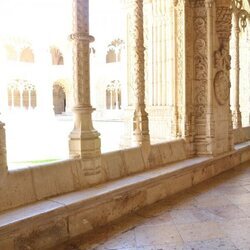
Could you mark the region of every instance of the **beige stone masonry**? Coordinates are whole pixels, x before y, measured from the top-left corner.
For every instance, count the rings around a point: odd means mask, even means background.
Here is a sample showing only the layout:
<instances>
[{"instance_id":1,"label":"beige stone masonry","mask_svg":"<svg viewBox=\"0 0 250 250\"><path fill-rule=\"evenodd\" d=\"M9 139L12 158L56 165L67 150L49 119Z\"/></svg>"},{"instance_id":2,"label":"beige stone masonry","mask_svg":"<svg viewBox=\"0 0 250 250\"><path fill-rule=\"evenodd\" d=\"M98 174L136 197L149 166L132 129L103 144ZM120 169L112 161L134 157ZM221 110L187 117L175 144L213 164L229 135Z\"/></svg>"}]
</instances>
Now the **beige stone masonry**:
<instances>
[{"instance_id":1,"label":"beige stone masonry","mask_svg":"<svg viewBox=\"0 0 250 250\"><path fill-rule=\"evenodd\" d=\"M88 232L98 227L116 219L126 214L183 190L242 163L250 160L250 143L246 142L236 146L235 152L228 153L215 157L210 156L198 157L181 161L163 166L163 167L146 171L130 176L83 190L62 195L19 208L0 214L0 248L8 247L8 250L28 248L33 249L46 249L54 246L77 235Z\"/></svg>"}]
</instances>

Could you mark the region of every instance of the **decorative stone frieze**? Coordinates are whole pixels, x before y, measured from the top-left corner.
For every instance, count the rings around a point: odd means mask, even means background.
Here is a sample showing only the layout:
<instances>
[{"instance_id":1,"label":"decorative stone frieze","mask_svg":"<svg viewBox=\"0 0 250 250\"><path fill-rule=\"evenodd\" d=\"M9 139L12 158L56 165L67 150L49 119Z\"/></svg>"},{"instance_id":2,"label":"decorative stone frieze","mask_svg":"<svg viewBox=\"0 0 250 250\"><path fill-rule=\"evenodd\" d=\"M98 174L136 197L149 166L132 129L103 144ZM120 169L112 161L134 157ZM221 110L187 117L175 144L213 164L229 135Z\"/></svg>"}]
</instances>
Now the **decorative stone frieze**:
<instances>
[{"instance_id":1,"label":"decorative stone frieze","mask_svg":"<svg viewBox=\"0 0 250 250\"><path fill-rule=\"evenodd\" d=\"M217 5L216 12L216 32L221 43L223 39L224 40L229 40L231 32L231 25L232 11L230 7L228 6Z\"/></svg>"},{"instance_id":2,"label":"decorative stone frieze","mask_svg":"<svg viewBox=\"0 0 250 250\"><path fill-rule=\"evenodd\" d=\"M195 89L195 115L197 119L204 119L206 111L206 89L207 69L207 57L206 50L207 52L206 37L206 13L204 10L204 3L202 4L199 0L195 6L194 29L195 36L194 43L194 55Z\"/></svg>"}]
</instances>

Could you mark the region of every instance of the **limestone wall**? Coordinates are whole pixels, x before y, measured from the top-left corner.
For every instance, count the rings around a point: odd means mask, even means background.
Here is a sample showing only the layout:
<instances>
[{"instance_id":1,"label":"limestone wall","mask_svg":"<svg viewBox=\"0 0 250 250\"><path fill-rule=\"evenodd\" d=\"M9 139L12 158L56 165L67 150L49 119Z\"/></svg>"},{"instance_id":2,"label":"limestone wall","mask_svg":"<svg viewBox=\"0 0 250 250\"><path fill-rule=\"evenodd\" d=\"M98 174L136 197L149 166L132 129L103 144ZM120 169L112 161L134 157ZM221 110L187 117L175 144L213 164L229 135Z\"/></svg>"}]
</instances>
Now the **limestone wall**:
<instances>
[{"instance_id":1,"label":"limestone wall","mask_svg":"<svg viewBox=\"0 0 250 250\"><path fill-rule=\"evenodd\" d=\"M0 211L6 210L12 208L62 194L82 189L93 186L93 182L92 177L88 175L88 170L89 166L96 165L96 159L92 160L70 160L32 167L19 170L6 172L0 176ZM141 148L134 148L103 154L100 161L101 167L101 182L105 182L120 178L140 172L144 171L148 169L162 166L168 163L187 159L186 144L184 140L177 140L165 143L153 145L148 156L145 155Z\"/></svg>"}]
</instances>

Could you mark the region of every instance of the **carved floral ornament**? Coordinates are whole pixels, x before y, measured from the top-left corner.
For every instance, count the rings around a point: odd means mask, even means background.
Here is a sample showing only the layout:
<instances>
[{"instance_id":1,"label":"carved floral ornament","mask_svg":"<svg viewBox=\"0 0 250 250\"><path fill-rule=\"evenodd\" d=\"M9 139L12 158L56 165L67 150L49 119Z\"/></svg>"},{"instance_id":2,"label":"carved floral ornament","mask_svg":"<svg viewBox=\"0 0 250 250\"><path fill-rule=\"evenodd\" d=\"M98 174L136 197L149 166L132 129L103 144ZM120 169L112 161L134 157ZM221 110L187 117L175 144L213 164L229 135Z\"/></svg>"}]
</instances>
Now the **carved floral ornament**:
<instances>
[{"instance_id":1,"label":"carved floral ornament","mask_svg":"<svg viewBox=\"0 0 250 250\"><path fill-rule=\"evenodd\" d=\"M231 57L229 54L229 50L227 46L227 44L228 44L226 40L223 40L223 41L220 48L214 53L214 60L215 68L220 71L218 71L215 76L214 83L215 96L217 101L220 105L224 105L229 98L230 92L230 85L229 74Z\"/></svg>"},{"instance_id":2,"label":"carved floral ornament","mask_svg":"<svg viewBox=\"0 0 250 250\"><path fill-rule=\"evenodd\" d=\"M231 2L231 6L233 13L237 16L239 24L238 22L238 24L243 30L245 29L247 25L247 21L250 20L250 13L246 10L243 7L243 5L242 0L232 0Z\"/></svg>"}]
</instances>

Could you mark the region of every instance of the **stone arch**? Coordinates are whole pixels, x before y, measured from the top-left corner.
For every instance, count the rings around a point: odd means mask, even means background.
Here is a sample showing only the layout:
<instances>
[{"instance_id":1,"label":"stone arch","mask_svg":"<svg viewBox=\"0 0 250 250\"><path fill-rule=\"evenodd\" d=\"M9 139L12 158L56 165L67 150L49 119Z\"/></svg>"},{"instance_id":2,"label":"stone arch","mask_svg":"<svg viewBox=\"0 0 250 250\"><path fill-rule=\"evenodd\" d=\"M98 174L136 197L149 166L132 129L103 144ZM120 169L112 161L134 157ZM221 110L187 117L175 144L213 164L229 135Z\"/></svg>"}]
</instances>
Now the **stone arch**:
<instances>
[{"instance_id":1,"label":"stone arch","mask_svg":"<svg viewBox=\"0 0 250 250\"><path fill-rule=\"evenodd\" d=\"M64 58L62 53L59 49L55 47L51 47L50 50L52 62L52 65L64 65Z\"/></svg>"},{"instance_id":2,"label":"stone arch","mask_svg":"<svg viewBox=\"0 0 250 250\"><path fill-rule=\"evenodd\" d=\"M5 44L6 58L8 60L13 61L17 61L18 57L16 49L14 48L15 47L9 44L7 44L6 46Z\"/></svg>"},{"instance_id":3,"label":"stone arch","mask_svg":"<svg viewBox=\"0 0 250 250\"><path fill-rule=\"evenodd\" d=\"M114 39L108 46L108 50L106 56L106 63L110 63L119 62L121 61L121 54L122 50L124 47L124 41L120 39Z\"/></svg>"},{"instance_id":4,"label":"stone arch","mask_svg":"<svg viewBox=\"0 0 250 250\"><path fill-rule=\"evenodd\" d=\"M34 54L31 48L29 47L27 47L23 49L20 54L20 61L23 62L27 62L34 63Z\"/></svg>"},{"instance_id":5,"label":"stone arch","mask_svg":"<svg viewBox=\"0 0 250 250\"><path fill-rule=\"evenodd\" d=\"M112 109L110 110L117 109L121 109L121 85L119 80L114 80L107 84L106 91L106 109Z\"/></svg>"},{"instance_id":6,"label":"stone arch","mask_svg":"<svg viewBox=\"0 0 250 250\"><path fill-rule=\"evenodd\" d=\"M53 105L55 114L61 114L65 112L66 111L67 99L67 92L65 87L63 83L56 81L53 85Z\"/></svg>"},{"instance_id":7,"label":"stone arch","mask_svg":"<svg viewBox=\"0 0 250 250\"><path fill-rule=\"evenodd\" d=\"M108 52L107 50L106 59L106 63L112 63L116 62L116 54L114 49L113 48L109 48Z\"/></svg>"},{"instance_id":8,"label":"stone arch","mask_svg":"<svg viewBox=\"0 0 250 250\"><path fill-rule=\"evenodd\" d=\"M8 106L12 108L16 107L20 108L20 107L28 109L31 108L36 108L37 104L37 99L36 88L34 84L32 84L25 80L14 80L13 82L8 85Z\"/></svg>"}]
</instances>

